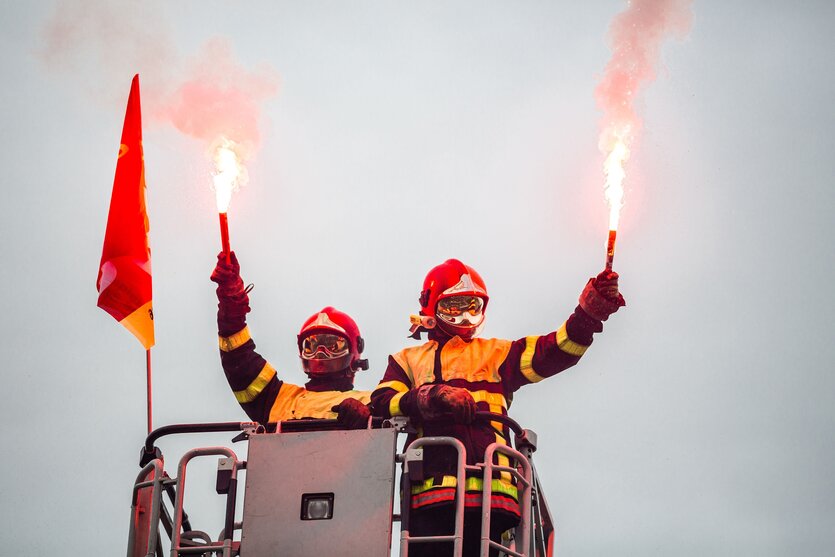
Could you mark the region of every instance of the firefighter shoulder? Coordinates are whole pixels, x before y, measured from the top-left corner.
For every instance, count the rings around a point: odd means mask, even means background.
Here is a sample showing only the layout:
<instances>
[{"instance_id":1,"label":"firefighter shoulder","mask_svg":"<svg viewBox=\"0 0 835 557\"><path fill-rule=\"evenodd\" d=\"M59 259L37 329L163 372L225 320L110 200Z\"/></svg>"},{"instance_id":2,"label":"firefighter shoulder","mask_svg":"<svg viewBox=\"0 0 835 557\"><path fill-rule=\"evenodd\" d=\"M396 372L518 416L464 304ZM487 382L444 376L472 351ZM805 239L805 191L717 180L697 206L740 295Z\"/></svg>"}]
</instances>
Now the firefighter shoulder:
<instances>
[{"instance_id":1,"label":"firefighter shoulder","mask_svg":"<svg viewBox=\"0 0 835 557\"><path fill-rule=\"evenodd\" d=\"M360 358L365 345L357 325L349 315L328 306L304 321L297 339L302 366L309 379L303 387L279 380L276 369L258 353L246 322L246 315L250 310L248 293L251 287L245 287L240 275L240 267L235 253L231 252L228 264L224 253L219 254L217 264L210 279L217 284L218 309L217 320L221 362L229 384L242 408L253 421L264 423L306 418L338 419L342 427L363 428L368 425L370 392L353 390L355 371L368 368L367 361Z\"/></svg>"},{"instance_id":2,"label":"firefighter shoulder","mask_svg":"<svg viewBox=\"0 0 835 557\"><path fill-rule=\"evenodd\" d=\"M489 298L484 281L475 270L455 259L450 259L428 272L420 296L420 315L411 317L413 338L428 333L428 341L391 355L383 378L371 395L373 414L385 417L405 415L417 422L422 436L453 436L467 448L467 464L475 464L483 458L487 446L495 442L507 445L508 429L500 423L470 423L475 410L506 414L513 392L525 385L536 383L576 364L592 343L593 333L602 331L602 322L625 303L618 290L617 274L604 272L589 281L576 309L555 332L511 340L479 338ZM412 488L411 508L416 512L452 504L456 482L454 456L436 447L426 447L424 454L424 482ZM492 480L491 509L506 516L510 525L519 517L517 491L507 472L502 472ZM473 509L481 505L481 478L467 478L466 508ZM495 462L506 467L509 463L506 456L497 453Z\"/></svg>"}]
</instances>

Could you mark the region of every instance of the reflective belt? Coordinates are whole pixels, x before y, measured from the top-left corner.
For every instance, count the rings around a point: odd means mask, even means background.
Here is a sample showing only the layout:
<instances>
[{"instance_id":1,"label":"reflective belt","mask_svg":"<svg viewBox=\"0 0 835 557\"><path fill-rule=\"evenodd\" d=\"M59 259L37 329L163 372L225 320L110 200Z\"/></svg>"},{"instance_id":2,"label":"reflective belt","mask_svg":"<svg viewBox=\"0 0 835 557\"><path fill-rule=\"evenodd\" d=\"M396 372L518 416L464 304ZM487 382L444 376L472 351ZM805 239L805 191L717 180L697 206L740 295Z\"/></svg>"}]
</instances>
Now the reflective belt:
<instances>
[{"instance_id":1,"label":"reflective belt","mask_svg":"<svg viewBox=\"0 0 835 557\"><path fill-rule=\"evenodd\" d=\"M411 491L412 495L418 495L433 489L438 488L457 487L457 478L454 476L443 476L442 482L435 482L435 478L429 478L418 484L412 486ZM506 479L492 479L491 484L493 493L506 495L518 501L518 488ZM479 477L468 477L465 481L465 491L483 491L483 479Z\"/></svg>"}]
</instances>

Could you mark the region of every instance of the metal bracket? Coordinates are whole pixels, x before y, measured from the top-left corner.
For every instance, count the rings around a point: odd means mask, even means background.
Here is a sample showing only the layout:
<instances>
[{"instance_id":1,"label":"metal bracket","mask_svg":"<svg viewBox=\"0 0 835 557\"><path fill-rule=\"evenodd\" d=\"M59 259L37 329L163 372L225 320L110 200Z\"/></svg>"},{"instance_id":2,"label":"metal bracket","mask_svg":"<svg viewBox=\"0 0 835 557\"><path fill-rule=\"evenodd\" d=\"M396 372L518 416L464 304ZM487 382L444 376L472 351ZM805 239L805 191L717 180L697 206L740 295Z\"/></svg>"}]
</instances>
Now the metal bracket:
<instances>
[{"instance_id":1,"label":"metal bracket","mask_svg":"<svg viewBox=\"0 0 835 557\"><path fill-rule=\"evenodd\" d=\"M257 422L242 422L240 428L241 426L241 432L232 439L233 443L245 440L248 440L250 436L256 434L265 432L265 427Z\"/></svg>"},{"instance_id":2,"label":"metal bracket","mask_svg":"<svg viewBox=\"0 0 835 557\"><path fill-rule=\"evenodd\" d=\"M154 446L153 448L153 452L147 452L144 445L140 451L140 456L139 463L140 467L143 467L152 461L156 459L162 459L162 455L161 451L158 447Z\"/></svg>"},{"instance_id":3,"label":"metal bracket","mask_svg":"<svg viewBox=\"0 0 835 557\"><path fill-rule=\"evenodd\" d=\"M538 438L537 434L533 431L529 429L524 429L522 435L516 436L515 441L515 445L518 450L530 458L530 455L537 450Z\"/></svg>"},{"instance_id":4,"label":"metal bracket","mask_svg":"<svg viewBox=\"0 0 835 557\"><path fill-rule=\"evenodd\" d=\"M404 473L407 474L411 482L416 483L423 481L424 477L423 472L423 448L407 448L404 457Z\"/></svg>"},{"instance_id":5,"label":"metal bracket","mask_svg":"<svg viewBox=\"0 0 835 557\"><path fill-rule=\"evenodd\" d=\"M227 494L229 491L232 474L235 467L235 459L228 457L218 459L218 464L216 484L216 492L219 494Z\"/></svg>"},{"instance_id":6,"label":"metal bracket","mask_svg":"<svg viewBox=\"0 0 835 557\"><path fill-rule=\"evenodd\" d=\"M416 433L416 429L411 426L409 418L404 416L397 416L384 420L382 427L396 429L399 433L414 434Z\"/></svg>"}]
</instances>

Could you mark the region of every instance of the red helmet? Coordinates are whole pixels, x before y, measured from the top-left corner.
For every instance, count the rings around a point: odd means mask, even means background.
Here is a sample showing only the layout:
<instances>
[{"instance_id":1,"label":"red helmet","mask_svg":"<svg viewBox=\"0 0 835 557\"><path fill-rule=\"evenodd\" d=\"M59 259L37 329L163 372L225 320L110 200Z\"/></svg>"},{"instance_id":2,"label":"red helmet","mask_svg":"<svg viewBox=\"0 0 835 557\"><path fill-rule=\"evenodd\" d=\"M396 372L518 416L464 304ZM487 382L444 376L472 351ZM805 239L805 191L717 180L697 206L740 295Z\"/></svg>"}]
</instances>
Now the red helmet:
<instances>
[{"instance_id":1,"label":"red helmet","mask_svg":"<svg viewBox=\"0 0 835 557\"><path fill-rule=\"evenodd\" d=\"M421 305L421 315L431 318L437 318L436 323L442 330L451 335L457 335L463 338L471 338L479 332L483 322L483 313L486 309L489 298L484 281L475 270L456 259L450 259L430 270L425 279L419 301ZM478 306L482 319L476 323L466 322L462 324L445 319L443 315L438 312L438 304L441 300L453 297L477 297L483 302ZM429 320L423 320L423 326L430 329L435 325Z\"/></svg>"},{"instance_id":2,"label":"red helmet","mask_svg":"<svg viewBox=\"0 0 835 557\"><path fill-rule=\"evenodd\" d=\"M360 369L368 369L368 361L360 358L365 345L356 322L348 315L329 306L324 308L307 319L302 326L297 338L299 351L305 373L311 376L328 374L343 371L353 372Z\"/></svg>"}]
</instances>

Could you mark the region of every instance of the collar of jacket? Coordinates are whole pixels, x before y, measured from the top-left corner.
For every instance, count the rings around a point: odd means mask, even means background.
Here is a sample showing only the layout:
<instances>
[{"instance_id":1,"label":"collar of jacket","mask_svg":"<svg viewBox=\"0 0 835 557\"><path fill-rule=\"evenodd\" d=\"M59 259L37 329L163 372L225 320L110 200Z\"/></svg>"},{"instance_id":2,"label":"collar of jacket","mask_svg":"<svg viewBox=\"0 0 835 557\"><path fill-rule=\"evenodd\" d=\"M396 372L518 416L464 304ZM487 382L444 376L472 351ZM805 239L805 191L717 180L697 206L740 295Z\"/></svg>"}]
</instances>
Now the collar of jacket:
<instances>
[{"instance_id":1,"label":"collar of jacket","mask_svg":"<svg viewBox=\"0 0 835 557\"><path fill-rule=\"evenodd\" d=\"M349 376L336 373L337 377L319 377L311 378L305 385L305 389L315 392L338 391L344 392L354 390L353 379L353 373Z\"/></svg>"}]
</instances>

